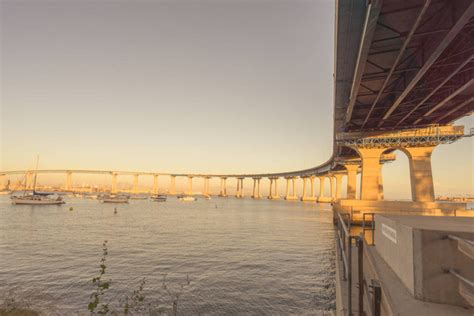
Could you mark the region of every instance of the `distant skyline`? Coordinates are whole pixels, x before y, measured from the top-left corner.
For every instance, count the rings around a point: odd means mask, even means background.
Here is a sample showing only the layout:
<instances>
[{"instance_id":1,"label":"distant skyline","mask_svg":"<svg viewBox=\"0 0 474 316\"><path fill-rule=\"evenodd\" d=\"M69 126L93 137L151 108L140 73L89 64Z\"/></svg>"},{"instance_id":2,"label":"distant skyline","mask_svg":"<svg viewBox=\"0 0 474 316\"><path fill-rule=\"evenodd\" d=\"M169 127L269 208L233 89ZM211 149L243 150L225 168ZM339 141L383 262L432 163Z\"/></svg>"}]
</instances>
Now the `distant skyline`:
<instances>
[{"instance_id":1,"label":"distant skyline","mask_svg":"<svg viewBox=\"0 0 474 316\"><path fill-rule=\"evenodd\" d=\"M205 173L245 173L276 172L309 168L324 162L331 156L333 131L334 0L180 1L24 1L2 0L1 5L1 143L0 170L26 169L33 166L37 153L41 156L41 168L99 169ZM438 147L433 154L433 170L436 194L473 194L473 138ZM405 182L409 170L405 157L399 152L400 160L384 167L384 181L388 197L403 198L410 194ZM474 125L472 116L459 121L468 129Z\"/></svg>"}]
</instances>

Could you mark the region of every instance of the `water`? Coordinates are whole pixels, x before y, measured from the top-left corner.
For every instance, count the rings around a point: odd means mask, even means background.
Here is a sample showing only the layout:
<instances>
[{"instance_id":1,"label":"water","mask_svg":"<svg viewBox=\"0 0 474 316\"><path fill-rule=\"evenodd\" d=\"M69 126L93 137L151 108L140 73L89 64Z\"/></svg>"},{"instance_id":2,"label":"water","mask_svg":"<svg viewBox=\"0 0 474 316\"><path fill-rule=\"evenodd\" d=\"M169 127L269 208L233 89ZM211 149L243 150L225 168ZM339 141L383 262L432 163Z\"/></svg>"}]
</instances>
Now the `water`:
<instances>
[{"instance_id":1,"label":"water","mask_svg":"<svg viewBox=\"0 0 474 316\"><path fill-rule=\"evenodd\" d=\"M329 205L318 205L295 202L224 198L185 203L170 197L165 204L136 199L127 205L101 204L95 201L70 198L64 206L11 206L8 197L0 197L0 292L3 296L12 295L50 314L86 314L90 294L93 290L91 279L98 274L102 241L108 240L107 270L105 277L112 280L108 298L116 308L125 294L136 288L141 278L146 277L145 301L168 308L173 302L162 288L163 273L172 292L178 292L179 286L185 283L188 274L191 283L183 289L178 303L179 315L221 315L226 314L255 315L322 314L335 308L334 272L334 229ZM115 206L119 213L113 215Z\"/></svg>"}]
</instances>

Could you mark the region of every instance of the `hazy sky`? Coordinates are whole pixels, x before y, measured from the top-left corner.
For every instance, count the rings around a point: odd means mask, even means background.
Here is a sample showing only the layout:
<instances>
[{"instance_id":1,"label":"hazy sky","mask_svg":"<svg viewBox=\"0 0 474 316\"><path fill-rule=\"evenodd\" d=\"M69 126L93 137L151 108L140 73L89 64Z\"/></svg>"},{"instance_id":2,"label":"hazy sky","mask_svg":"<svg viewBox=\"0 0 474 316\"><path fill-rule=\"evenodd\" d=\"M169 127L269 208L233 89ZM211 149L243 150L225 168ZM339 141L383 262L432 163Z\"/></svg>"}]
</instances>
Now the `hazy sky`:
<instances>
[{"instance_id":1,"label":"hazy sky","mask_svg":"<svg viewBox=\"0 0 474 316\"><path fill-rule=\"evenodd\" d=\"M332 154L332 143L334 0L174 1L45 1L1 0L1 170L32 168L36 153L41 154L41 168L102 169L118 169L173 172L269 172L307 168L323 162ZM473 140L464 140L456 145L438 147L434 154L436 193L473 193ZM398 178L389 176L408 172L405 157L384 172L386 185ZM392 186L396 196L408 192L405 186L394 182ZM452 167L464 174L458 179L452 178ZM462 121L472 127L472 117Z\"/></svg>"}]
</instances>

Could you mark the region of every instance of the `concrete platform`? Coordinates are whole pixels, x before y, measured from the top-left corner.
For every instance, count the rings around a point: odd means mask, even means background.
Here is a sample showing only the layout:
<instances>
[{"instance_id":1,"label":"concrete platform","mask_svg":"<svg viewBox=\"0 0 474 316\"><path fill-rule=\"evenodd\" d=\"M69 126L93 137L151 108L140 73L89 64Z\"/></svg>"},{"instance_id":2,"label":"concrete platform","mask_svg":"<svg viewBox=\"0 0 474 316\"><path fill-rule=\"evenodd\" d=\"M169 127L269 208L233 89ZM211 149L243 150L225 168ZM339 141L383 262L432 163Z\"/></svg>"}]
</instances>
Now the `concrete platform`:
<instances>
[{"instance_id":1,"label":"concrete platform","mask_svg":"<svg viewBox=\"0 0 474 316\"><path fill-rule=\"evenodd\" d=\"M347 199L341 199L334 203L333 208L334 213L338 212L343 213L347 213L352 215L352 223L356 225L361 225L364 213L386 214L403 215L449 216L474 217L474 210L467 210L467 203L447 202L423 202L401 201L393 201L385 200L379 201ZM366 221L371 219L371 217L366 216Z\"/></svg>"}]
</instances>

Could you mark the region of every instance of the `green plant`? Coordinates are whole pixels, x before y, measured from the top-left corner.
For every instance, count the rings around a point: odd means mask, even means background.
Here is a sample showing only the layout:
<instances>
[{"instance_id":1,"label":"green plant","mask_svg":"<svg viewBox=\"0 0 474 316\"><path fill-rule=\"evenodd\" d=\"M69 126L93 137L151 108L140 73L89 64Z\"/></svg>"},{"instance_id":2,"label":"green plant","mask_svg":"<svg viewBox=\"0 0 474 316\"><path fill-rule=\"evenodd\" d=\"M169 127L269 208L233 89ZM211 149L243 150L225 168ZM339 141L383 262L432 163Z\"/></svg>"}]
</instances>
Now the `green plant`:
<instances>
[{"instance_id":1,"label":"green plant","mask_svg":"<svg viewBox=\"0 0 474 316\"><path fill-rule=\"evenodd\" d=\"M100 268L98 276L92 279L92 283L96 286L95 290L90 296L91 300L88 305L88 309L92 315L98 314L103 316L109 312L109 305L101 301L104 295L110 286L110 281L105 281L102 279L105 273L106 269L106 257L108 253L107 242L106 239L103 243L101 263L100 264Z\"/></svg>"}]
</instances>

